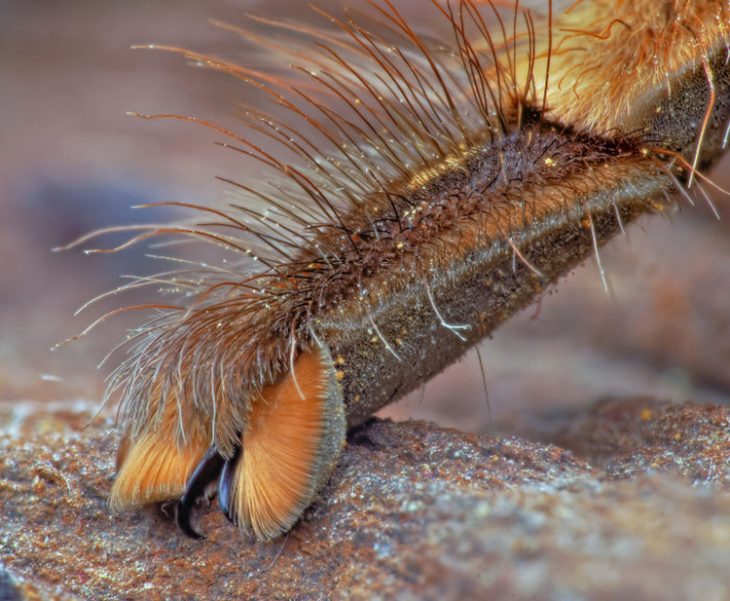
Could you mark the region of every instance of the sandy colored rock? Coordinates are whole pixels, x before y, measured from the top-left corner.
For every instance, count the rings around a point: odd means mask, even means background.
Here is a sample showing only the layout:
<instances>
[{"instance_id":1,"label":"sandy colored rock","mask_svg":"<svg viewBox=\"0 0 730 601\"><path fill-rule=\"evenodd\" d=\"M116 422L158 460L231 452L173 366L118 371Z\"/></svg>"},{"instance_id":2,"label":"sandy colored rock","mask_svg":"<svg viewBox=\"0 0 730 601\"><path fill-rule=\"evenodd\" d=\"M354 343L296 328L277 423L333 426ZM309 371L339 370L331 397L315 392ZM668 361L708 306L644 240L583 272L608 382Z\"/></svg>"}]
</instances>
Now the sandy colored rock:
<instances>
[{"instance_id":1,"label":"sandy colored rock","mask_svg":"<svg viewBox=\"0 0 730 601\"><path fill-rule=\"evenodd\" d=\"M355 436L326 492L289 536L267 544L251 544L212 506L198 521L208 538L201 542L188 540L155 508L112 516L105 501L113 478L113 458L118 436L108 420L97 420L88 426L92 407L58 405L42 410L19 405L2 408L4 427L0 447L0 599L390 599L695 599L722 601L730 595L730 409L718 406L672 405L642 398L598 404L587 411L553 420L553 436L577 451L516 437L466 434L422 422L377 421Z\"/></svg>"}]
</instances>

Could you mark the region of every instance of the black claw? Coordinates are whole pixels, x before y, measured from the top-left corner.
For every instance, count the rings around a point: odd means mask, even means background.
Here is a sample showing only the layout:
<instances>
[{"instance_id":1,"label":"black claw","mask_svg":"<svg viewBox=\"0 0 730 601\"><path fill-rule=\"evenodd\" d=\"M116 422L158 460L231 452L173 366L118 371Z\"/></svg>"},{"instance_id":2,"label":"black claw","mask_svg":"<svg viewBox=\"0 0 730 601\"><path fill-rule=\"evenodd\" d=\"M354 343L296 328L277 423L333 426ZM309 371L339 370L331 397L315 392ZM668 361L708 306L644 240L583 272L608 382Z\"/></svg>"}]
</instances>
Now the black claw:
<instances>
[{"instance_id":1,"label":"black claw","mask_svg":"<svg viewBox=\"0 0 730 601\"><path fill-rule=\"evenodd\" d=\"M220 476L218 490L218 500L220 508L228 520L233 523L230 504L231 500L231 493L233 482L233 478L236 466L241 454L241 449L239 446L233 455L230 459L226 460L221 471Z\"/></svg>"},{"instance_id":2,"label":"black claw","mask_svg":"<svg viewBox=\"0 0 730 601\"><path fill-rule=\"evenodd\" d=\"M196 531L192 526L190 522L190 512L188 511L184 513L180 504L177 506L176 517L177 525L186 536L195 540L200 540L205 538L205 536Z\"/></svg>"},{"instance_id":3,"label":"black claw","mask_svg":"<svg viewBox=\"0 0 730 601\"><path fill-rule=\"evenodd\" d=\"M185 491L176 507L176 522L181 531L191 538L198 540L205 537L193 528L190 521L192 510L197 505L201 498L205 498L209 487L216 479L220 473L224 463L224 459L215 447L211 447L196 467L186 485Z\"/></svg>"}]
</instances>

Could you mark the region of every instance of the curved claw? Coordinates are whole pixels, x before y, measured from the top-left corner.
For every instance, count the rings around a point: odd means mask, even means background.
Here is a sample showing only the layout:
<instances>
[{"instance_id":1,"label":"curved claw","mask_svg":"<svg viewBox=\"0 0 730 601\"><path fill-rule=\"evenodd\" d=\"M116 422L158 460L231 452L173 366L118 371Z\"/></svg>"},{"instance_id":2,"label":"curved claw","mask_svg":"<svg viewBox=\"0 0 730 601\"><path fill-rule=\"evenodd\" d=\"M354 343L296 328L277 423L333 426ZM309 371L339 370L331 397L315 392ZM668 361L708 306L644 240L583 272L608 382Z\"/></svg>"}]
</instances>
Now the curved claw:
<instances>
[{"instance_id":1,"label":"curved claw","mask_svg":"<svg viewBox=\"0 0 730 601\"><path fill-rule=\"evenodd\" d=\"M187 536L195 540L200 540L205 538L205 536L196 531L192 526L190 522L190 513L189 509L183 510L181 503L178 507L176 514L176 518L177 524L181 531Z\"/></svg>"},{"instance_id":2,"label":"curved claw","mask_svg":"<svg viewBox=\"0 0 730 601\"><path fill-rule=\"evenodd\" d=\"M177 505L176 520L178 526L182 532L191 538L198 540L205 537L193 528L190 521L192 510L201 498L206 498L208 488L216 479L224 466L224 459L215 447L211 447L196 467L189 479L184 493Z\"/></svg>"},{"instance_id":3,"label":"curved claw","mask_svg":"<svg viewBox=\"0 0 730 601\"><path fill-rule=\"evenodd\" d=\"M230 522L234 523L230 507L231 499L231 493L236 466L241 454L241 449L239 446L234 454L230 459L226 460L221 471L220 476L218 490L218 503L223 513Z\"/></svg>"}]
</instances>

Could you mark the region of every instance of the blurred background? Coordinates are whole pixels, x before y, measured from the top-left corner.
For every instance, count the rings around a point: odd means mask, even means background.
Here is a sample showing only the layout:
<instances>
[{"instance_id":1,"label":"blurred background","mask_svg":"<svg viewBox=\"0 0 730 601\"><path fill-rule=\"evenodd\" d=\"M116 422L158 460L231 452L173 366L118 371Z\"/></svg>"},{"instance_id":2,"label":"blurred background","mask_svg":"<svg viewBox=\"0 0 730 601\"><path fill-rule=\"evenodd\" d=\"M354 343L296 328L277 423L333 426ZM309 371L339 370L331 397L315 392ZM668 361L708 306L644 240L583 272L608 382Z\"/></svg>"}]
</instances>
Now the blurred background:
<instances>
[{"instance_id":1,"label":"blurred background","mask_svg":"<svg viewBox=\"0 0 730 601\"><path fill-rule=\"evenodd\" d=\"M190 67L177 55L129 48L136 43L172 44L246 61L237 37L209 26L209 17L240 24L259 3L191 0L50 1L0 0L0 379L0 400L100 399L105 372L94 367L130 324L122 318L103 325L91 336L50 353L50 347L84 329L97 315L114 306L114 300L74 317L74 310L88 299L121 283L120 275L152 273L160 269L140 248L113 255L84 256L79 250L52 254L51 249L97 227L165 219L165 212L132 210L134 204L172 200L207 204L221 198L225 188L216 174L244 181L254 165L213 145L212 132L177 122L147 122L126 115L126 111L183 113L234 125L235 103L245 97L245 85L228 76ZM730 207L727 198L713 196L724 219L717 221L707 206L684 207L670 218L644 219L601 252L615 294L605 294L593 259L547 294L540 305L525 311L482 345L491 417L477 357L473 354L385 413L398 419L423 417L465 429L482 430L496 424L509 428L542 411L558 411L610 397L644 395L670 400L725 401L730 397ZM281 16L307 11L305 2L267 1L259 12ZM720 184L730 188L730 161L726 160L710 174Z\"/></svg>"}]
</instances>

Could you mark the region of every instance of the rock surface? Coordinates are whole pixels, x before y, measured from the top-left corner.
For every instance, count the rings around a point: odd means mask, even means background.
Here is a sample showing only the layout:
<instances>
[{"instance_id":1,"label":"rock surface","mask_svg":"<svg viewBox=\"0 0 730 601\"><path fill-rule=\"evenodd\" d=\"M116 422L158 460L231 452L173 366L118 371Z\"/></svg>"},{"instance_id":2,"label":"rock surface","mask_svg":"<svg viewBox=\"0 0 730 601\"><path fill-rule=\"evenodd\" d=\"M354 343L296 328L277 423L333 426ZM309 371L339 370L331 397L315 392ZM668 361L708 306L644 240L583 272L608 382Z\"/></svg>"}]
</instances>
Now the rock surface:
<instances>
[{"instance_id":1,"label":"rock surface","mask_svg":"<svg viewBox=\"0 0 730 601\"><path fill-rule=\"evenodd\" d=\"M201 542L189 540L156 507L112 516L105 503L113 478L113 459L118 436L108 419L92 419L92 406L0 404L0 599L571 599L697 599L721 601L730 597L730 410L727 406L675 405L640 398L604 402L573 414L553 414L521 427L535 438L560 441L560 446L509 435L466 434L422 422L375 421L353 439L326 491L289 536L267 544L251 544L213 507L198 520L208 538Z\"/></svg>"}]
</instances>

